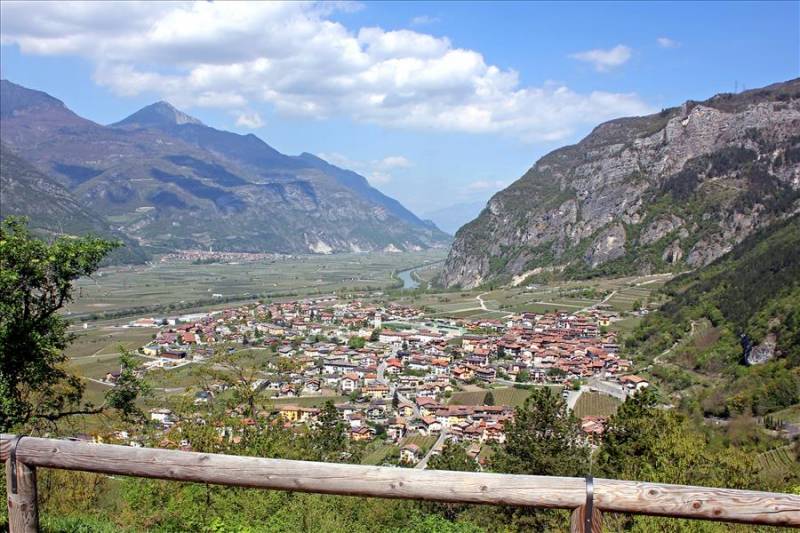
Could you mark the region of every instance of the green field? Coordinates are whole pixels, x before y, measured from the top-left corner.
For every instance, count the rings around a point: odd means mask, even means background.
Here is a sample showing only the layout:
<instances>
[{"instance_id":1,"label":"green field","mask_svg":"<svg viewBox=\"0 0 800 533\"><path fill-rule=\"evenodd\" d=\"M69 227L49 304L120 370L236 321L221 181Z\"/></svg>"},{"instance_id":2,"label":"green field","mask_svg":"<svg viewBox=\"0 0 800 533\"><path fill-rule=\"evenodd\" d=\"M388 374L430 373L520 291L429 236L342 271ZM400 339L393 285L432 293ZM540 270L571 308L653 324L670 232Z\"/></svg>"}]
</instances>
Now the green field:
<instances>
[{"instance_id":1,"label":"green field","mask_svg":"<svg viewBox=\"0 0 800 533\"><path fill-rule=\"evenodd\" d=\"M322 407L328 400L335 404L345 402L349 399L345 396L300 396L302 397L288 398L271 398L270 401L274 406L287 405L296 405L302 407Z\"/></svg>"},{"instance_id":2,"label":"green field","mask_svg":"<svg viewBox=\"0 0 800 533\"><path fill-rule=\"evenodd\" d=\"M522 286L501 288L489 291L476 290L448 291L430 291L405 295L399 294L392 300L424 308L431 316L475 319L480 318L500 319L512 313L527 312L543 313L556 311L575 312L603 303L618 311L630 311L634 302L638 300L643 304L653 297L653 293L664 284L668 276L639 276L633 277L554 282L529 288ZM478 299L481 294L486 309L482 308ZM629 323L620 327L630 327Z\"/></svg>"},{"instance_id":3,"label":"green field","mask_svg":"<svg viewBox=\"0 0 800 533\"><path fill-rule=\"evenodd\" d=\"M228 264L153 263L149 265L119 267L103 269L90 279L81 279L76 284L76 299L65 308L72 318L87 319L105 312L129 311L133 314L139 314L137 308L160 305L165 307L160 313L177 314L177 309L186 310L193 303L206 307L214 304L215 293L223 299L253 299L260 295L304 295L328 293L345 289L386 288L396 284L393 272L429 262L442 260L446 254L445 248L416 252L290 256L258 263Z\"/></svg>"},{"instance_id":4,"label":"green field","mask_svg":"<svg viewBox=\"0 0 800 533\"><path fill-rule=\"evenodd\" d=\"M756 464L763 475L767 475L784 472L798 460L791 448L790 444L759 454L756 458Z\"/></svg>"},{"instance_id":5,"label":"green field","mask_svg":"<svg viewBox=\"0 0 800 533\"><path fill-rule=\"evenodd\" d=\"M610 416L614 414L622 402L611 396L597 392L583 392L576 403L573 411L576 417L581 418L585 416Z\"/></svg>"},{"instance_id":6,"label":"green field","mask_svg":"<svg viewBox=\"0 0 800 533\"><path fill-rule=\"evenodd\" d=\"M483 405L487 393L491 391L495 400L495 405L506 405L514 407L521 406L530 395L531 390L512 388L514 387L505 387L488 390L466 391L454 393L449 402L452 405ZM562 387L558 386L552 386L553 392L560 392Z\"/></svg>"},{"instance_id":7,"label":"green field","mask_svg":"<svg viewBox=\"0 0 800 533\"><path fill-rule=\"evenodd\" d=\"M421 435L417 434L409 434L400 441L400 447L410 444L414 444L420 447L423 454L427 452L435 443L438 437L436 435L426 436Z\"/></svg>"},{"instance_id":8,"label":"green field","mask_svg":"<svg viewBox=\"0 0 800 533\"><path fill-rule=\"evenodd\" d=\"M371 444L369 448L363 457L361 463L367 465L378 465L382 463L386 456L394 450L399 448L393 444L387 444L381 441L376 442Z\"/></svg>"}]
</instances>

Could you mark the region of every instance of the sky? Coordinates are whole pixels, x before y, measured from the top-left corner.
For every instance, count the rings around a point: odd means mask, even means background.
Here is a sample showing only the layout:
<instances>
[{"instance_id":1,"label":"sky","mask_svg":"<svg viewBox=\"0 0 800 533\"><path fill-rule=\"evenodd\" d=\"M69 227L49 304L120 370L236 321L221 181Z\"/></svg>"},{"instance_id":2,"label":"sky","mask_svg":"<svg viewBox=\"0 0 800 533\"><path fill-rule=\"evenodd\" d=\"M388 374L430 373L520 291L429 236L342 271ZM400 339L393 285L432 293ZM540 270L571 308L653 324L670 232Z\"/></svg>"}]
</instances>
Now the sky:
<instances>
[{"instance_id":1,"label":"sky","mask_svg":"<svg viewBox=\"0 0 800 533\"><path fill-rule=\"evenodd\" d=\"M421 214L459 204L483 201L521 176L539 157L560 146L577 142L599 123L616 117L644 114L721 93L754 88L800 76L800 2L554 2L330 2L326 3L232 2L20 2L5 0L0 4L0 73L3 78L56 96L78 114L102 124L114 122L161 98L216 128L255 134L285 154L310 152L365 175L373 185Z\"/></svg>"}]
</instances>

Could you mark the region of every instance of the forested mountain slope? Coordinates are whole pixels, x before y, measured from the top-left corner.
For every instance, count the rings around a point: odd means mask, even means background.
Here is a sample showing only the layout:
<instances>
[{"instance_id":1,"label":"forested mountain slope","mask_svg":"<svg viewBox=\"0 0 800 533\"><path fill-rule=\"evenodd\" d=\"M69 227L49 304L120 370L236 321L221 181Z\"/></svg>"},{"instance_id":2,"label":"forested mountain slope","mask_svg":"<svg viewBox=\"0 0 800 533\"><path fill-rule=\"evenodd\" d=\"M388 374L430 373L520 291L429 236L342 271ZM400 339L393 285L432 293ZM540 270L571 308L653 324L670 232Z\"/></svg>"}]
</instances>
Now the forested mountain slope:
<instances>
[{"instance_id":1,"label":"forested mountain slope","mask_svg":"<svg viewBox=\"0 0 800 533\"><path fill-rule=\"evenodd\" d=\"M672 297L658 313L651 314L637 330L629 346L642 357L657 357L653 371L664 378L668 385L679 389L704 381L705 386L696 391L705 413L726 416L752 414L761 416L776 412L800 402L800 216L796 215L751 235L724 257L703 268L672 280L664 289ZM671 364L680 370L670 372Z\"/></svg>"}]
</instances>

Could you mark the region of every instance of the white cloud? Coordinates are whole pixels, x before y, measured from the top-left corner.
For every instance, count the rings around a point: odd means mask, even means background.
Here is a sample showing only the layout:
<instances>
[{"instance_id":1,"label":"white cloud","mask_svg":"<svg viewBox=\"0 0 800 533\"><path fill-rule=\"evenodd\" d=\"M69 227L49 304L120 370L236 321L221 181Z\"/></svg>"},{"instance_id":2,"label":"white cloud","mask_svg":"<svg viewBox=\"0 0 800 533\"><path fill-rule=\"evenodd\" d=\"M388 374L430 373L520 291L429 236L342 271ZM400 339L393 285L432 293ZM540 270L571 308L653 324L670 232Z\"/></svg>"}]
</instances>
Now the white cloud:
<instances>
[{"instance_id":1,"label":"white cloud","mask_svg":"<svg viewBox=\"0 0 800 533\"><path fill-rule=\"evenodd\" d=\"M631 48L621 44L609 49L594 49L582 52L571 54L572 58L592 64L597 71L601 72L605 72L622 65L630 59L632 54Z\"/></svg>"},{"instance_id":2,"label":"white cloud","mask_svg":"<svg viewBox=\"0 0 800 533\"><path fill-rule=\"evenodd\" d=\"M235 125L251 129L257 129L262 127L264 123L259 113L255 112L239 112Z\"/></svg>"},{"instance_id":3,"label":"white cloud","mask_svg":"<svg viewBox=\"0 0 800 533\"><path fill-rule=\"evenodd\" d=\"M675 48L679 47L681 43L670 38L662 36L656 39L659 46L663 48Z\"/></svg>"},{"instance_id":4,"label":"white cloud","mask_svg":"<svg viewBox=\"0 0 800 533\"><path fill-rule=\"evenodd\" d=\"M319 157L336 166L354 171L365 176L372 185L383 185L393 181L394 177L390 171L410 167L414 165L408 158L399 155L387 156L383 158L374 160L364 161L352 159L339 153L332 152L318 154Z\"/></svg>"},{"instance_id":5,"label":"white cloud","mask_svg":"<svg viewBox=\"0 0 800 533\"><path fill-rule=\"evenodd\" d=\"M440 19L437 17L426 15L419 15L421 16L416 16L411 19L410 25L415 26L423 26L437 23Z\"/></svg>"},{"instance_id":6,"label":"white cloud","mask_svg":"<svg viewBox=\"0 0 800 533\"><path fill-rule=\"evenodd\" d=\"M489 64L478 51L455 47L448 39L410 30L388 31L374 26L353 32L328 17L334 10L356 10L360 4L252 2L119 2L1 2L0 26L3 43L18 45L24 54L81 56L95 64L94 81L123 96L148 93L182 107L202 106L223 108L242 116L263 105L283 114L317 118L340 117L384 127L479 133L500 133L531 142L563 140L578 129L618 116L648 113L654 110L633 93L577 92L561 84L522 86L516 71ZM609 51L596 51L591 61L599 70L614 67L630 58L630 48L619 46Z\"/></svg>"},{"instance_id":7,"label":"white cloud","mask_svg":"<svg viewBox=\"0 0 800 533\"><path fill-rule=\"evenodd\" d=\"M393 168L409 168L412 164L408 159L403 156L388 156L384 158L378 163L384 168L390 169Z\"/></svg>"},{"instance_id":8,"label":"white cloud","mask_svg":"<svg viewBox=\"0 0 800 533\"><path fill-rule=\"evenodd\" d=\"M499 190L507 186L507 182L500 180L479 180L471 183L466 186L466 189L473 192L494 191Z\"/></svg>"}]
</instances>

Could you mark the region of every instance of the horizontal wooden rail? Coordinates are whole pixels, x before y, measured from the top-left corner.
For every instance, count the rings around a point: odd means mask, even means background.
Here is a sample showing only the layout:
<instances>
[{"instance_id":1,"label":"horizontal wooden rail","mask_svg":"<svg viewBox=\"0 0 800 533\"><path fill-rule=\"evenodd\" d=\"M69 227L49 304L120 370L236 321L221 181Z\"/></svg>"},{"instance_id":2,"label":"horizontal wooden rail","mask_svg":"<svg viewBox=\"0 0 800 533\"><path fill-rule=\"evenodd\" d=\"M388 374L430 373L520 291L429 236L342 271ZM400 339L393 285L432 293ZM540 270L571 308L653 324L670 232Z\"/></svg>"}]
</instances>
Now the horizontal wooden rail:
<instances>
[{"instance_id":1,"label":"horizontal wooden rail","mask_svg":"<svg viewBox=\"0 0 800 533\"><path fill-rule=\"evenodd\" d=\"M446 502L573 509L582 508L587 501L587 484L585 479L577 478L422 470L273 459L122 446L30 437L24 437L16 444L16 461L31 468L43 467L172 480L272 489L346 495L414 499ZM755 524L800 526L800 495L601 479L593 479L593 502L595 510L684 518L726 521ZM3 435L0 439L0 459L7 461L14 435Z\"/></svg>"}]
</instances>

